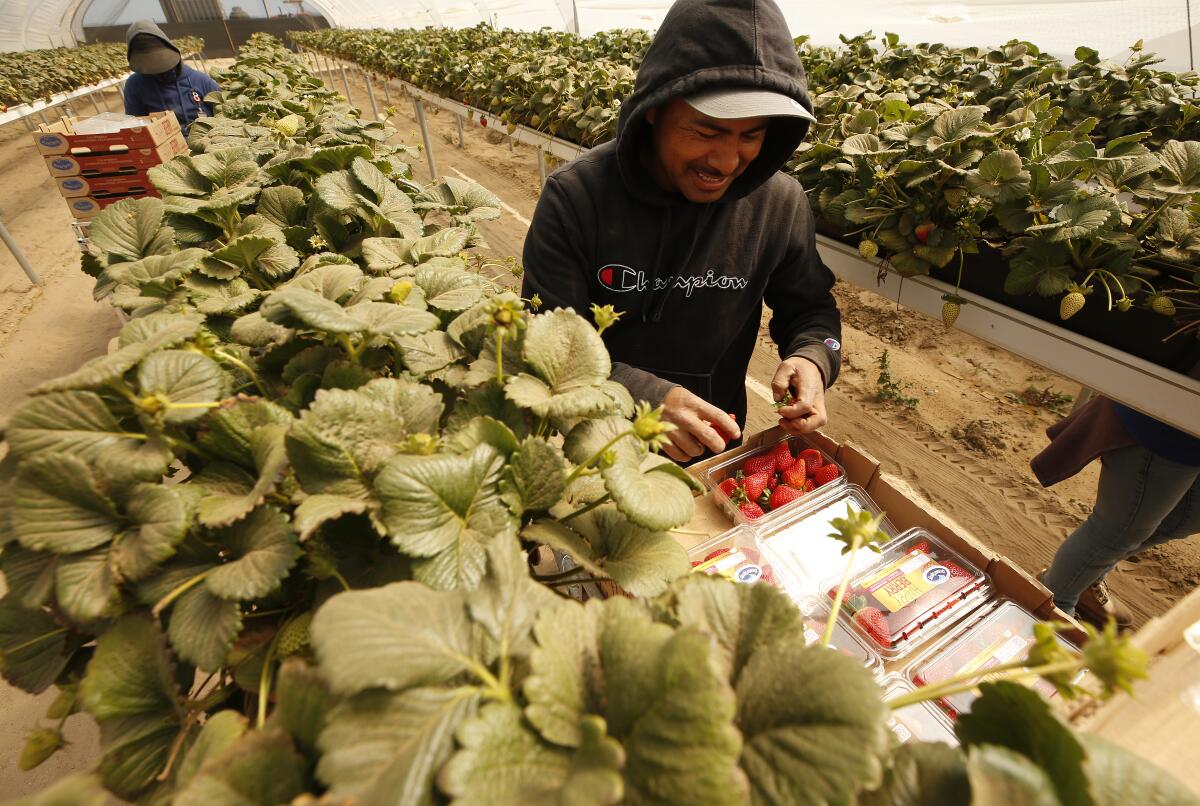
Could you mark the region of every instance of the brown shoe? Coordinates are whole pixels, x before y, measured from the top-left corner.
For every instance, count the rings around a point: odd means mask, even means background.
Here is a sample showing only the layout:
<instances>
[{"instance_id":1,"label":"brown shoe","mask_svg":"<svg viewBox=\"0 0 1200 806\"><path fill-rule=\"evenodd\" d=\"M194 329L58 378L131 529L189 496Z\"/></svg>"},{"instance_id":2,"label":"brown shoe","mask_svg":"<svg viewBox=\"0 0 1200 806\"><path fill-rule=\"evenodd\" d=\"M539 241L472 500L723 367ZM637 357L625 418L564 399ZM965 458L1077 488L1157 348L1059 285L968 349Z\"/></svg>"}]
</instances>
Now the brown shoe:
<instances>
[{"instance_id":1,"label":"brown shoe","mask_svg":"<svg viewBox=\"0 0 1200 806\"><path fill-rule=\"evenodd\" d=\"M1076 609L1077 616L1097 627L1102 628L1110 618L1115 620L1118 629L1123 631L1131 629L1133 624L1132 614L1124 604L1110 592L1105 582L1101 580L1084 591L1080 596Z\"/></svg>"}]
</instances>

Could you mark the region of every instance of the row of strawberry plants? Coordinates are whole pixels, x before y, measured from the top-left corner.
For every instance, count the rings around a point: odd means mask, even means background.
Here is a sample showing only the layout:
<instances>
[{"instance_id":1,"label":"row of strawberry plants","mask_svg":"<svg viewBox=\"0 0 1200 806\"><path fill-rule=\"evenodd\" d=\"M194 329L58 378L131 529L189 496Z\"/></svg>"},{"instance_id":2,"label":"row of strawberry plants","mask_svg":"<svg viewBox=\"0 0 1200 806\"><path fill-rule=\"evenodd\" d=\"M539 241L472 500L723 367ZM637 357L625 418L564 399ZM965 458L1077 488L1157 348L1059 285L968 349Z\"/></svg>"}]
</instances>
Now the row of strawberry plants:
<instances>
[{"instance_id":1,"label":"row of strawberry plants","mask_svg":"<svg viewBox=\"0 0 1200 806\"><path fill-rule=\"evenodd\" d=\"M125 43L98 43L70 48L58 48L4 53L0 55L0 112L10 107L42 100L127 74L129 69ZM199 53L203 47L203 39L196 37L184 37L175 42L184 54Z\"/></svg>"},{"instance_id":2,"label":"row of strawberry plants","mask_svg":"<svg viewBox=\"0 0 1200 806\"><path fill-rule=\"evenodd\" d=\"M1200 335L1200 142L1200 108L1195 101L1196 75L1161 72L1139 46L1124 66L1102 61L1084 48L1070 68L1023 42L992 50L903 45L889 34L877 52L866 36L847 40L841 49L798 46L813 79L813 97L820 122L788 167L804 183L823 228L905 275L938 274L953 282L980 264L978 253L1001 253L987 271L1002 272L1003 294L1059 298L1059 318L1073 318L1095 292L1093 307L1119 313L1138 307L1174 320L1178 330ZM642 39L635 35L621 62L573 57L578 45L559 46L552 34L530 43L530 35L481 28L455 31L329 31L295 34L297 41L492 112L511 125L524 124L588 145L613 137L621 98L630 92ZM947 299L947 319L953 319L959 300Z\"/></svg>"},{"instance_id":3,"label":"row of strawberry plants","mask_svg":"<svg viewBox=\"0 0 1200 806\"><path fill-rule=\"evenodd\" d=\"M850 658L806 642L801 614L780 590L694 575L671 531L690 521L694 481L655 453L670 427L608 380L609 360L598 332L613 316L596 310L596 326L571 311L539 313L474 270L475 222L499 215L494 196L454 179L419 188L385 125L364 121L271 39L258 37L220 75L219 115L193 125L192 154L153 171L163 198L120 202L95 219L86 269L97 276L97 293L130 315L114 351L38 388L8 422L0 471L0 566L9 592L0 601L0 671L27 692L59 691L21 760L32 767L63 745L62 722L83 710L100 725L100 756L92 772L70 777L28 803L105 803L105 791L142 803L493 803L799 803L994 802L1003 792L1044 803L1122 804L1131 790L1166 804L1193 802L1181 786L1139 758L1069 730L1037 695L1011 682L986 683L973 711L958 722L964 749L913 743L897 748L888 729L890 705L869 673ZM1088 666L1105 697L1144 673L1144 659L1113 633L1094 634L1082 655L1065 651L1048 625L1030 658L1004 675L1042 674L1069 697L1086 693L1069 681ZM869 516L836 524L850 555L883 539ZM582 602L561 595L566 587L613 581L630 596ZM531 572L532 555L553 547L574 569Z\"/></svg>"}]
</instances>

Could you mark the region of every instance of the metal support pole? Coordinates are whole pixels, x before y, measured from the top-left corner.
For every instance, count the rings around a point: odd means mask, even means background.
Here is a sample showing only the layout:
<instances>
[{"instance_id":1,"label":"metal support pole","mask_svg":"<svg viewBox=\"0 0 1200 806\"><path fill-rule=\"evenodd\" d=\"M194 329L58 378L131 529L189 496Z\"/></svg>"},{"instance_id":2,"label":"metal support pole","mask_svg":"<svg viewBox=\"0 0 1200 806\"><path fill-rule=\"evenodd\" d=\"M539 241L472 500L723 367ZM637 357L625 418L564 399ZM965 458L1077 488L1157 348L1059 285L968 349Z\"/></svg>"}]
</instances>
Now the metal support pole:
<instances>
[{"instance_id":1,"label":"metal support pole","mask_svg":"<svg viewBox=\"0 0 1200 806\"><path fill-rule=\"evenodd\" d=\"M43 125L49 125L49 124L45 115L45 110L38 110L38 115Z\"/></svg>"},{"instance_id":2,"label":"metal support pole","mask_svg":"<svg viewBox=\"0 0 1200 806\"><path fill-rule=\"evenodd\" d=\"M435 180L439 177L432 148L432 143L430 137L422 103L419 98L414 98L413 101L415 113L422 137L428 162L431 179Z\"/></svg>"},{"instance_id":3,"label":"metal support pole","mask_svg":"<svg viewBox=\"0 0 1200 806\"><path fill-rule=\"evenodd\" d=\"M332 85L334 79L334 75L331 63L328 56L324 54L322 54L324 60L326 77L325 81Z\"/></svg>"},{"instance_id":4,"label":"metal support pole","mask_svg":"<svg viewBox=\"0 0 1200 806\"><path fill-rule=\"evenodd\" d=\"M373 84L367 71L360 68L367 90L370 105L374 121L378 121L380 117L376 101L373 90Z\"/></svg>"},{"instance_id":5,"label":"metal support pole","mask_svg":"<svg viewBox=\"0 0 1200 806\"><path fill-rule=\"evenodd\" d=\"M3 240L5 244L30 281L36 285L41 286L42 282L36 272L30 264L14 240L2 221L0 221L0 240Z\"/></svg>"},{"instance_id":6,"label":"metal support pole","mask_svg":"<svg viewBox=\"0 0 1200 806\"><path fill-rule=\"evenodd\" d=\"M346 68L344 63L340 63L340 67L347 101L353 104L351 91L348 79Z\"/></svg>"},{"instance_id":7,"label":"metal support pole","mask_svg":"<svg viewBox=\"0 0 1200 806\"><path fill-rule=\"evenodd\" d=\"M456 118L458 133L458 148L464 148L465 144L464 121L462 116L458 115Z\"/></svg>"},{"instance_id":8,"label":"metal support pole","mask_svg":"<svg viewBox=\"0 0 1200 806\"><path fill-rule=\"evenodd\" d=\"M390 91L389 87L390 81L386 76L381 76L380 81L382 85L385 97L385 103L389 106L393 105L390 96Z\"/></svg>"},{"instance_id":9,"label":"metal support pole","mask_svg":"<svg viewBox=\"0 0 1200 806\"><path fill-rule=\"evenodd\" d=\"M546 172L545 152L543 147L540 144L537 148L538 171L539 181L539 187L544 187L547 179Z\"/></svg>"},{"instance_id":10,"label":"metal support pole","mask_svg":"<svg viewBox=\"0 0 1200 806\"><path fill-rule=\"evenodd\" d=\"M88 97L91 101L97 115L102 114L99 104L96 99L95 93L89 93Z\"/></svg>"}]
</instances>

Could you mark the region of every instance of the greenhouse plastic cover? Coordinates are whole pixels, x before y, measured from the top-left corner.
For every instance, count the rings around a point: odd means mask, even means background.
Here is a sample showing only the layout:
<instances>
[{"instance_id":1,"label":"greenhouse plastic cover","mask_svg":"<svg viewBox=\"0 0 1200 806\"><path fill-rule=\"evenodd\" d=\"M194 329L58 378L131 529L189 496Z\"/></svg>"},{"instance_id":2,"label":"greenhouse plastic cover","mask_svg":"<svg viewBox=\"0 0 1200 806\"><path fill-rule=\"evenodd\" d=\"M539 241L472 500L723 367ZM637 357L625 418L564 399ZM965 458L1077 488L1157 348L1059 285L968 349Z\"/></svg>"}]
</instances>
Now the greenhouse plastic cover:
<instances>
[{"instance_id":1,"label":"greenhouse plastic cover","mask_svg":"<svg viewBox=\"0 0 1200 806\"><path fill-rule=\"evenodd\" d=\"M808 0L780 0L793 36L808 34L817 44L835 44L839 34L896 32L907 42L942 42L952 45L995 45L1014 38L1029 40L1049 52L1069 58L1078 45L1094 46L1105 57L1123 59L1128 45L1143 38L1147 49L1165 58L1166 69L1194 69L1194 40L1200 39L1200 0L961 0L949 3L925 0L856 0L829 5ZM464 27L487 21L504 28L535 29L545 26L561 30L575 30L586 35L614 27L656 29L671 2L664 0L335 0L306 0L306 7L318 9L334 27L352 28L373 27L395 28L435 26ZM58 46L83 40L82 19L92 0L0 0L0 52Z\"/></svg>"}]
</instances>

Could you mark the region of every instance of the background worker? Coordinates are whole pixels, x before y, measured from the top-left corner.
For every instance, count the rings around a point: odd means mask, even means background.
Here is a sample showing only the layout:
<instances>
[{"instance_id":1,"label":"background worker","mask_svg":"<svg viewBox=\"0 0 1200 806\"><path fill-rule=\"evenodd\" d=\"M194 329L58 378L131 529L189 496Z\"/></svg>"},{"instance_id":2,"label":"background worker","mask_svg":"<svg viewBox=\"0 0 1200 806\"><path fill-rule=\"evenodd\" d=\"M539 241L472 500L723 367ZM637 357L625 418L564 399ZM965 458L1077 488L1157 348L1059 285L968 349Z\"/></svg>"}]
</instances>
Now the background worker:
<instances>
[{"instance_id":1,"label":"background worker","mask_svg":"<svg viewBox=\"0 0 1200 806\"><path fill-rule=\"evenodd\" d=\"M126 115L142 116L169 110L174 112L185 136L190 125L197 117L213 115L213 106L204 101L205 96L220 89L211 77L184 64L179 50L154 22L140 21L132 24L126 34L129 65L134 74L127 79L124 90L124 103Z\"/></svg>"}]
</instances>

